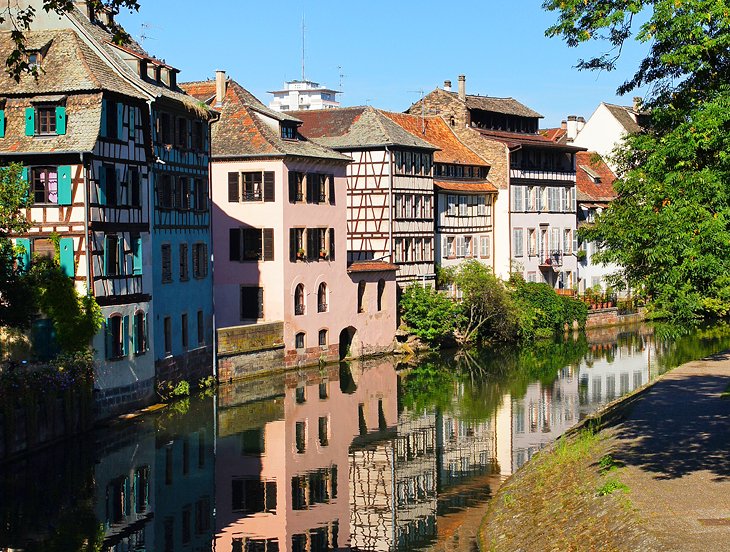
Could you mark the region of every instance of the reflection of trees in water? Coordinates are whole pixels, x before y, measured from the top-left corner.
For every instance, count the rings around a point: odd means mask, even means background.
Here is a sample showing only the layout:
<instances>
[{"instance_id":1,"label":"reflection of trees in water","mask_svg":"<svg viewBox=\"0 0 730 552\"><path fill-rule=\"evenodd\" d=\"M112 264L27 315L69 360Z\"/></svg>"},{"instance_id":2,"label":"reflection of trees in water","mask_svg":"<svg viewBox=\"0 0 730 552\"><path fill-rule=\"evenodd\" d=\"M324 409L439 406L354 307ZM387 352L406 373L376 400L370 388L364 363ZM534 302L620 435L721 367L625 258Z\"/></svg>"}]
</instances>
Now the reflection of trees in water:
<instances>
[{"instance_id":1,"label":"reflection of trees in water","mask_svg":"<svg viewBox=\"0 0 730 552\"><path fill-rule=\"evenodd\" d=\"M710 325L698 326L681 326L664 323L654 324L654 343L656 354L656 363L661 373L692 360L702 358L730 348L730 324L726 322L721 322Z\"/></svg>"}]
</instances>

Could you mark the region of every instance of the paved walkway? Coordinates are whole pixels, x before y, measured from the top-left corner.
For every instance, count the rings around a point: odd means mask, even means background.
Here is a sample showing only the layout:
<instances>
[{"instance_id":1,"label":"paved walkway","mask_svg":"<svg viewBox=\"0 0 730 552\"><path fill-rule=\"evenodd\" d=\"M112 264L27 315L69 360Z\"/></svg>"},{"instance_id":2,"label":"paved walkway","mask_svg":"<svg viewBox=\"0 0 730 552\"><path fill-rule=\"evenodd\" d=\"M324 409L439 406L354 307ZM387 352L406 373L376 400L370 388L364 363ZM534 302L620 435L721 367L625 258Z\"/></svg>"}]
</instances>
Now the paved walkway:
<instances>
[{"instance_id":1,"label":"paved walkway","mask_svg":"<svg viewBox=\"0 0 730 552\"><path fill-rule=\"evenodd\" d=\"M730 353L723 353L706 359L689 363L673 370L653 386L631 407L623 421L616 428L614 458L627 466L620 472L620 480L630 488L629 498L646 522L646 529L668 550L697 551L708 552L730 550L730 398L720 398L730 383Z\"/></svg>"}]
</instances>

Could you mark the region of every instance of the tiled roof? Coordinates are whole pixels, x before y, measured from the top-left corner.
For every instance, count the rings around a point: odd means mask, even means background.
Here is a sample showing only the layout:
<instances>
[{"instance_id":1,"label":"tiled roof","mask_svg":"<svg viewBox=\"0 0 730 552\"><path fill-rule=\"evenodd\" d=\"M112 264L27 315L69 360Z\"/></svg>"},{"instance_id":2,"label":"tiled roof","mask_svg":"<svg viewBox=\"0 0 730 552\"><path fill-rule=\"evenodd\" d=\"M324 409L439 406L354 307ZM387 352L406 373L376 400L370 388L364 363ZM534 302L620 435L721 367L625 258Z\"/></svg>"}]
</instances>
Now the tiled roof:
<instances>
[{"instance_id":1,"label":"tiled roof","mask_svg":"<svg viewBox=\"0 0 730 552\"><path fill-rule=\"evenodd\" d=\"M401 146L433 150L437 149L430 143L408 132L387 117L381 112L369 106L316 110L309 110L289 112L294 116L304 122L299 131L304 135L330 148L341 149L376 148L388 146Z\"/></svg>"},{"instance_id":2,"label":"tiled roof","mask_svg":"<svg viewBox=\"0 0 730 552\"><path fill-rule=\"evenodd\" d=\"M588 202L592 201L605 202L610 201L616 198L616 193L613 186L616 177L598 153L586 151L576 153L576 176L577 198L579 202Z\"/></svg>"},{"instance_id":3,"label":"tiled roof","mask_svg":"<svg viewBox=\"0 0 730 552\"><path fill-rule=\"evenodd\" d=\"M481 193L497 192L497 188L489 182L484 180L472 181L454 181L434 180L434 185L441 190L450 191Z\"/></svg>"},{"instance_id":4,"label":"tiled roof","mask_svg":"<svg viewBox=\"0 0 730 552\"><path fill-rule=\"evenodd\" d=\"M640 131L641 129L635 118L636 114L633 109L633 107L621 106L613 104L609 104L604 102L604 104L609 111L616 119L626 131L628 133L635 133Z\"/></svg>"},{"instance_id":5,"label":"tiled roof","mask_svg":"<svg viewBox=\"0 0 730 552\"><path fill-rule=\"evenodd\" d=\"M300 122L295 118L269 109L238 83L230 79L227 82L226 94L222 106L218 108L221 114L220 120L212 126L212 158L300 156L349 162L350 158L300 136L298 140L286 140L261 118L266 117L278 121ZM215 82L181 83L182 88L190 91L191 95L199 99L206 98L208 102L214 101L215 91Z\"/></svg>"},{"instance_id":6,"label":"tiled roof","mask_svg":"<svg viewBox=\"0 0 730 552\"><path fill-rule=\"evenodd\" d=\"M475 109L503 114L535 118L544 118L541 114L529 108L513 98L503 98L474 95L466 95L466 107L469 109ZM458 92L447 92L450 94L458 98Z\"/></svg>"},{"instance_id":7,"label":"tiled roof","mask_svg":"<svg viewBox=\"0 0 730 552\"><path fill-rule=\"evenodd\" d=\"M586 148L583 148L557 143L545 136L540 134L534 134L516 133L477 128L472 127L478 132L485 137L500 141L504 143L509 147L524 146L529 146L544 147L556 149L560 149L567 152L573 152L582 151Z\"/></svg>"},{"instance_id":8,"label":"tiled roof","mask_svg":"<svg viewBox=\"0 0 730 552\"><path fill-rule=\"evenodd\" d=\"M41 50L43 54L41 65L42 70L37 79L28 74L22 75L18 83L4 71L0 71L0 94L7 96L14 95L65 94L76 92L109 90L144 100L144 95L119 76L72 30L53 30L51 31L30 31L26 33L28 48ZM15 47L9 31L2 31L0 35L0 59L6 59Z\"/></svg>"},{"instance_id":9,"label":"tiled roof","mask_svg":"<svg viewBox=\"0 0 730 552\"><path fill-rule=\"evenodd\" d=\"M399 270L399 266L383 261L372 260L370 261L356 261L349 265L347 269L349 273L376 272L391 271L395 271Z\"/></svg>"},{"instance_id":10,"label":"tiled roof","mask_svg":"<svg viewBox=\"0 0 730 552\"><path fill-rule=\"evenodd\" d=\"M433 116L425 117L400 113L381 111L381 113L409 132L427 141L440 149L434 153L434 160L441 163L460 164L483 166L489 166L486 162L474 152L460 141L442 118Z\"/></svg>"},{"instance_id":11,"label":"tiled roof","mask_svg":"<svg viewBox=\"0 0 730 552\"><path fill-rule=\"evenodd\" d=\"M567 142L567 130L561 127L551 128L541 130L540 133L547 138L554 142L563 144Z\"/></svg>"}]
</instances>

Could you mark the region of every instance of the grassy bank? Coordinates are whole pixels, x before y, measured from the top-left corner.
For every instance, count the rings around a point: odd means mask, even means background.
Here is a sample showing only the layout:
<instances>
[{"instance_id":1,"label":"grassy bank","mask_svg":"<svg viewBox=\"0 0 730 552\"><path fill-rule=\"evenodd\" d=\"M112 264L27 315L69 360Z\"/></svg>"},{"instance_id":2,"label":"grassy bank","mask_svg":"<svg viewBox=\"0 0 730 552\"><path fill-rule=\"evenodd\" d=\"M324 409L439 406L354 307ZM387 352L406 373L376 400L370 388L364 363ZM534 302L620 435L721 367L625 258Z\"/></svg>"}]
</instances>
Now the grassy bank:
<instances>
[{"instance_id":1,"label":"grassy bank","mask_svg":"<svg viewBox=\"0 0 730 552\"><path fill-rule=\"evenodd\" d=\"M654 548L642 528L642 522L631 503L629 490L621 481L621 467L614 462L612 456L612 430L595 433L588 428L577 433L563 438L539 453L505 483L491 502L480 530L480 549L484 551L581 550L619 551L630 550L650 550Z\"/></svg>"}]
</instances>

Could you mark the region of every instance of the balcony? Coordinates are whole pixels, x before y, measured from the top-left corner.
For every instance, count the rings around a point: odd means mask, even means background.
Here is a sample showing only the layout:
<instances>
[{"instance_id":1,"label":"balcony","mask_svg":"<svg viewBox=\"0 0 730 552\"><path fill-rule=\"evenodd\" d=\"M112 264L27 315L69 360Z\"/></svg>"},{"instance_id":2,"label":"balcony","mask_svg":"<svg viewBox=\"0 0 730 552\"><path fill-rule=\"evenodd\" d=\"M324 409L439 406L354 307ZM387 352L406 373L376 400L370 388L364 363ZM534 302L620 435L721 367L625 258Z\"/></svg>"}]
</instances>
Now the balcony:
<instances>
[{"instance_id":1,"label":"balcony","mask_svg":"<svg viewBox=\"0 0 730 552\"><path fill-rule=\"evenodd\" d=\"M532 169L515 167L510 167L510 178L514 179L537 180L575 181L576 177L576 171Z\"/></svg>"},{"instance_id":2,"label":"balcony","mask_svg":"<svg viewBox=\"0 0 730 552\"><path fill-rule=\"evenodd\" d=\"M562 266L563 262L563 254L562 250L553 250L545 252L544 256L540 256L540 261L539 268L542 270L549 270L551 269L557 271Z\"/></svg>"},{"instance_id":3,"label":"balcony","mask_svg":"<svg viewBox=\"0 0 730 552\"><path fill-rule=\"evenodd\" d=\"M241 201L261 201L262 198L260 190L250 191L244 190L241 197Z\"/></svg>"},{"instance_id":4,"label":"balcony","mask_svg":"<svg viewBox=\"0 0 730 552\"><path fill-rule=\"evenodd\" d=\"M318 303L318 312L320 313L327 312L328 308L328 306L326 302L321 302L323 303Z\"/></svg>"},{"instance_id":5,"label":"balcony","mask_svg":"<svg viewBox=\"0 0 730 552\"><path fill-rule=\"evenodd\" d=\"M295 304L295 315L304 315L305 309L304 304Z\"/></svg>"}]
</instances>

